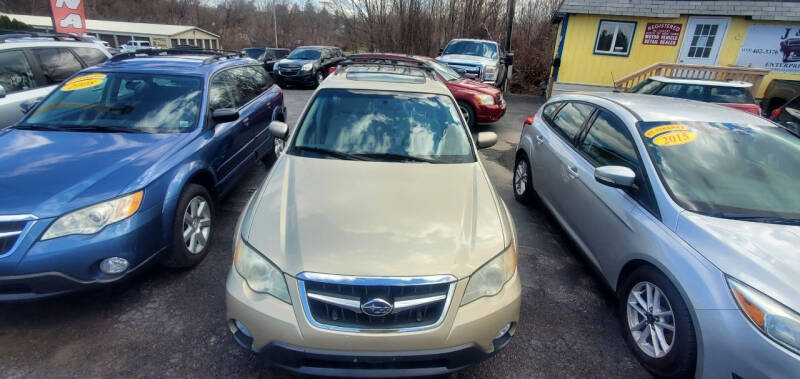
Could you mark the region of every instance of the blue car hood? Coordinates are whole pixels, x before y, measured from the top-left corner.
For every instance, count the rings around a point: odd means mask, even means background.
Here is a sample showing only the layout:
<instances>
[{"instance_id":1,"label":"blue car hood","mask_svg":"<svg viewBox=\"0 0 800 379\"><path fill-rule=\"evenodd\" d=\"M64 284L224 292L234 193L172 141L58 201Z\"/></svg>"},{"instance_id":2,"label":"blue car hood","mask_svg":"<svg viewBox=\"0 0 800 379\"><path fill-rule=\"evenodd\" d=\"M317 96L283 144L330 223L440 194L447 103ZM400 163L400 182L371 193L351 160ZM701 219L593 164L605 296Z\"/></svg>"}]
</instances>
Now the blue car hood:
<instances>
[{"instance_id":1,"label":"blue car hood","mask_svg":"<svg viewBox=\"0 0 800 379\"><path fill-rule=\"evenodd\" d=\"M185 133L165 134L138 134L13 130L0 131L0 215L31 214L41 218L51 217L121 195L128 185L156 162L170 154L175 145L190 135Z\"/></svg>"}]
</instances>

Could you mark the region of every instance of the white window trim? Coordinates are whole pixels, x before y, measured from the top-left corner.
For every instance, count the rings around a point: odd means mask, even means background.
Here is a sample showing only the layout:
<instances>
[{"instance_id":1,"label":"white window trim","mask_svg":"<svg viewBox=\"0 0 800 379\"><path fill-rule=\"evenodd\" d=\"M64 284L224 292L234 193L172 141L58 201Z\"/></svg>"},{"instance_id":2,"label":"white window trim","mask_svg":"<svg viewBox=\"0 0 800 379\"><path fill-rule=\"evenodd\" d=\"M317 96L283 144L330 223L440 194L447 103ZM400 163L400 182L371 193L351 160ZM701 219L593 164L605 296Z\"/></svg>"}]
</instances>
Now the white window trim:
<instances>
[{"instance_id":1,"label":"white window trim","mask_svg":"<svg viewBox=\"0 0 800 379\"><path fill-rule=\"evenodd\" d=\"M625 57L629 56L631 52L637 26L637 22L633 21L614 20L600 19L598 26L593 53L597 55L606 55L621 56ZM614 48L619 31L620 24L633 24L633 31L627 46L627 51L623 52L615 52ZM598 50L601 26L605 23L614 23L615 29L614 27L613 36L609 51L604 51Z\"/></svg>"}]
</instances>

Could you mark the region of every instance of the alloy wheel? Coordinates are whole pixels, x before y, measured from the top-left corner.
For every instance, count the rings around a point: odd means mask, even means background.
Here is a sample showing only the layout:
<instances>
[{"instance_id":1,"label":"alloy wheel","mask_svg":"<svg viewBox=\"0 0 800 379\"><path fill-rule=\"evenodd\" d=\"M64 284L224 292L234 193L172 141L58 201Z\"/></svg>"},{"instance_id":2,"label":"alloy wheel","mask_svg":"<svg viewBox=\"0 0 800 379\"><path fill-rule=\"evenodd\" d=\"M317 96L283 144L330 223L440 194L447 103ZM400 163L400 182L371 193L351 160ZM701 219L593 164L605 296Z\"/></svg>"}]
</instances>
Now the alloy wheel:
<instances>
[{"instance_id":1,"label":"alloy wheel","mask_svg":"<svg viewBox=\"0 0 800 379\"><path fill-rule=\"evenodd\" d=\"M316 74L316 78L317 84L318 86L324 80L324 76L323 76L322 72L318 71Z\"/></svg>"},{"instance_id":2,"label":"alloy wheel","mask_svg":"<svg viewBox=\"0 0 800 379\"><path fill-rule=\"evenodd\" d=\"M527 189L528 179L528 167L527 163L525 159L520 159L517 163L514 174L514 188L517 195L520 196L524 195Z\"/></svg>"},{"instance_id":3,"label":"alloy wheel","mask_svg":"<svg viewBox=\"0 0 800 379\"><path fill-rule=\"evenodd\" d=\"M274 141L274 147L275 157L279 156L282 152L284 148L285 142L283 139L276 138Z\"/></svg>"},{"instance_id":4,"label":"alloy wheel","mask_svg":"<svg viewBox=\"0 0 800 379\"><path fill-rule=\"evenodd\" d=\"M187 205L183 218L183 237L186 248L192 254L200 254L206 246L211 232L211 216L210 207L206 199L200 196L195 196Z\"/></svg>"},{"instance_id":5,"label":"alloy wheel","mask_svg":"<svg viewBox=\"0 0 800 379\"><path fill-rule=\"evenodd\" d=\"M648 356L652 358L662 358L670 352L675 342L676 325L673 310L668 299L662 290L651 282L638 282L629 292L627 300L627 322L628 328L638 348Z\"/></svg>"}]
</instances>

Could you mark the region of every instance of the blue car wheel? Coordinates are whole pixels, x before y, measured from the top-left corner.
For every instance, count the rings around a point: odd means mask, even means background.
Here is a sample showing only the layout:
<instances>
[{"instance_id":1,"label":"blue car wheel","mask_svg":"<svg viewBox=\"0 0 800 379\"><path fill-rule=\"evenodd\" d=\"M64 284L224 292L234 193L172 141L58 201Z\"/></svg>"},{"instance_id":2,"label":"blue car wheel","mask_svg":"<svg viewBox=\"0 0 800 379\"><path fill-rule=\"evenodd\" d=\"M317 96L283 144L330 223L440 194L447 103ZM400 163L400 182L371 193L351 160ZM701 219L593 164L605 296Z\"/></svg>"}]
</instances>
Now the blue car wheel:
<instances>
[{"instance_id":1,"label":"blue car wheel","mask_svg":"<svg viewBox=\"0 0 800 379\"><path fill-rule=\"evenodd\" d=\"M195 266L203 260L207 254L212 242L215 211L213 199L204 187L194 184L188 184L184 190L178 202L174 219L173 230L173 241L171 249L163 261L164 266L181 268Z\"/></svg>"}]
</instances>

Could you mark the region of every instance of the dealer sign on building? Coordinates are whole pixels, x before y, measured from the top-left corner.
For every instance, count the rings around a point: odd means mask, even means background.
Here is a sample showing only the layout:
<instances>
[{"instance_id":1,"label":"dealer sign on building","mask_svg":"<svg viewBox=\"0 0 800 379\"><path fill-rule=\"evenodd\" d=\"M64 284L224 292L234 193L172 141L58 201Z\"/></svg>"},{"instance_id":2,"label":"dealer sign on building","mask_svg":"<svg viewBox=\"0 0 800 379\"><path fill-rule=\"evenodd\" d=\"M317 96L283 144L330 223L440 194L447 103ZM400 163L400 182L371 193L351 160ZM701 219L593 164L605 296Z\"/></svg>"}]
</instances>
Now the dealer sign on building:
<instances>
[{"instance_id":1,"label":"dealer sign on building","mask_svg":"<svg viewBox=\"0 0 800 379\"><path fill-rule=\"evenodd\" d=\"M800 74L800 30L797 26L781 25L752 25L748 27L746 35L740 49L736 64L742 66L769 69L776 72Z\"/></svg>"},{"instance_id":2,"label":"dealer sign on building","mask_svg":"<svg viewBox=\"0 0 800 379\"><path fill-rule=\"evenodd\" d=\"M649 23L646 25L643 44L648 45L676 46L679 38L682 27L682 24L672 23Z\"/></svg>"}]
</instances>

